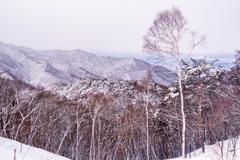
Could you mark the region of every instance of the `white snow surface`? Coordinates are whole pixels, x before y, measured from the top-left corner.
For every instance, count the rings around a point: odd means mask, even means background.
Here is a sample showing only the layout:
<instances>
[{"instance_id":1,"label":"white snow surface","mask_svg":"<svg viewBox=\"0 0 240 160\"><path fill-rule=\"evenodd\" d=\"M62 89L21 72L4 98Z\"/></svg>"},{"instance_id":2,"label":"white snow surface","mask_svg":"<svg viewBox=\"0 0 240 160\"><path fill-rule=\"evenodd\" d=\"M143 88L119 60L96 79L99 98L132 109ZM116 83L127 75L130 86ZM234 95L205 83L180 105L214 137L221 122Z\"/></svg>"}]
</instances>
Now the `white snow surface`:
<instances>
[{"instance_id":1,"label":"white snow surface","mask_svg":"<svg viewBox=\"0 0 240 160\"><path fill-rule=\"evenodd\" d=\"M14 151L16 148L16 160L70 160L70 159L63 157L41 149L26 145L22 144L19 142L12 140L0 137L0 159L3 160L13 160L14 158Z\"/></svg>"},{"instance_id":2,"label":"white snow surface","mask_svg":"<svg viewBox=\"0 0 240 160\"><path fill-rule=\"evenodd\" d=\"M16 148L16 160L71 160L69 159L38 148L23 144L19 142L5 138L0 137L0 159L7 160L13 160L14 158L14 151ZM236 154L234 157L233 154L234 139L230 139L223 142L223 144L219 142L213 145L205 145L206 149L205 153L203 153L201 148L195 151L188 154L186 159L181 158L168 159L171 160L184 160L188 159L195 160L239 160L240 158L240 139L236 140ZM221 156L221 146L223 146L223 156Z\"/></svg>"},{"instance_id":3,"label":"white snow surface","mask_svg":"<svg viewBox=\"0 0 240 160\"><path fill-rule=\"evenodd\" d=\"M196 152L190 152L192 153L188 154L186 159L181 158L169 159L170 160L184 160L188 159L195 160L240 160L240 139L228 139L230 140L225 140L222 146L222 142L217 142L216 144L212 145L208 145L204 146L206 147L205 153L203 153L201 148L195 151ZM233 152L234 148L234 144L236 144L235 150L236 152L235 157ZM222 150L223 155L222 157L221 151L221 147L223 148ZM233 142L235 141L236 143Z\"/></svg>"}]
</instances>

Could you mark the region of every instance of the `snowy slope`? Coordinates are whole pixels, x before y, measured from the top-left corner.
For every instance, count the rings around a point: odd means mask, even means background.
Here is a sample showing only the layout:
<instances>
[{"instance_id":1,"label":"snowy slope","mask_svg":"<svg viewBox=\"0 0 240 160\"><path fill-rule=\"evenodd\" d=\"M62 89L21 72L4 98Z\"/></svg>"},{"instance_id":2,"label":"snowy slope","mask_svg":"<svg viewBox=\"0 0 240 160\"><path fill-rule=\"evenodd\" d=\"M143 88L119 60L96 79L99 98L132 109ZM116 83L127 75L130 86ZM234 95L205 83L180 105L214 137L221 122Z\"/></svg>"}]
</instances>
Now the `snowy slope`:
<instances>
[{"instance_id":1,"label":"snowy slope","mask_svg":"<svg viewBox=\"0 0 240 160\"><path fill-rule=\"evenodd\" d=\"M207 145L206 147L206 151L207 152L203 153L201 148L187 155L189 157L186 159L197 160L240 160L240 139L230 139L223 142L223 144L220 142L219 142L213 145ZM234 151L233 153L234 148L234 144L236 144L235 151L236 149L236 153L234 157ZM182 158L176 158L174 159L170 159L173 160L185 160ZM221 150L221 145L223 149L222 150L223 155L222 157Z\"/></svg>"},{"instance_id":2,"label":"snowy slope","mask_svg":"<svg viewBox=\"0 0 240 160\"><path fill-rule=\"evenodd\" d=\"M70 160L70 159L54 154L41 149L37 148L22 144L16 141L0 137L0 159L3 160L13 160L14 158L14 151L16 148L16 160Z\"/></svg>"},{"instance_id":3,"label":"snowy slope","mask_svg":"<svg viewBox=\"0 0 240 160\"><path fill-rule=\"evenodd\" d=\"M13 45L5 44L0 42L0 75L5 76L9 76L13 78L19 79L36 86L40 85L46 88L50 88L57 84L68 84L75 81L81 77L102 78L111 78L121 80L142 80L148 76L148 70L151 74L155 82L165 85L169 85L175 78L175 74L167 69L163 67L157 66L153 66L144 61L138 59L132 58L115 58L107 56L98 56L78 50L65 51L59 50L42 51L38 51L23 47L18 47Z\"/></svg>"},{"instance_id":4,"label":"snowy slope","mask_svg":"<svg viewBox=\"0 0 240 160\"><path fill-rule=\"evenodd\" d=\"M41 149L22 144L16 141L0 137L0 159L7 160L13 160L14 155L14 151L16 148L16 160L70 160L70 159L57 155ZM189 156L185 159L198 160L239 160L240 158L240 140L239 138L236 142L236 154L237 155L233 156L233 139L228 140L224 141L223 146L223 156L221 156L221 142L218 143L214 145L207 145L206 148L206 152L202 154L202 150L200 149L197 150L187 155ZM176 158L174 159L170 159L173 160L185 160L182 158Z\"/></svg>"}]
</instances>

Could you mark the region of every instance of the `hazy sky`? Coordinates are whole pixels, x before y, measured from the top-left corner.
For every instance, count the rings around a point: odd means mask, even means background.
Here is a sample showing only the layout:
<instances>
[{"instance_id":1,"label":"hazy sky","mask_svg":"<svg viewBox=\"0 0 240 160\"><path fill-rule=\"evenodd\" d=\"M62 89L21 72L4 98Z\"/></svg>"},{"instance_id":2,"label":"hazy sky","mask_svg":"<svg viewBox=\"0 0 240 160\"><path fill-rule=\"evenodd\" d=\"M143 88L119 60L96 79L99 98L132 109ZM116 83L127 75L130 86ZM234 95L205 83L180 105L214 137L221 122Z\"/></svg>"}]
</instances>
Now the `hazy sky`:
<instances>
[{"instance_id":1,"label":"hazy sky","mask_svg":"<svg viewBox=\"0 0 240 160\"><path fill-rule=\"evenodd\" d=\"M142 53L143 36L151 25L157 13L162 10L171 8L173 6L178 6L186 18L191 29L207 36L207 42L206 46L196 50L195 54L219 54L234 53L234 49L240 49L240 0L148 0L56 0L0 0L0 41L7 43L24 46L39 50L52 49L79 49L97 54L106 54L114 56L125 55L134 56L134 54ZM185 41L183 45L188 47L189 41ZM183 52L187 52L187 47L183 47Z\"/></svg>"}]
</instances>

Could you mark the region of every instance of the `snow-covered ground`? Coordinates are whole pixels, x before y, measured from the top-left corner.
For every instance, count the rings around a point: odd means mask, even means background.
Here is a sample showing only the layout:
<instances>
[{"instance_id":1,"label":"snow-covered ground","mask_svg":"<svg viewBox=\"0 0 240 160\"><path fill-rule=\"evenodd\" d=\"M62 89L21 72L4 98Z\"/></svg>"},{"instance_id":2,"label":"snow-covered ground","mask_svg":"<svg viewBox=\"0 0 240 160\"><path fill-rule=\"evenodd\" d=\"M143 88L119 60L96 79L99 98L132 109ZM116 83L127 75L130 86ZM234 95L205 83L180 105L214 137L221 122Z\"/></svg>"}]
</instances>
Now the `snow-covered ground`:
<instances>
[{"instance_id":1,"label":"snow-covered ground","mask_svg":"<svg viewBox=\"0 0 240 160\"><path fill-rule=\"evenodd\" d=\"M207 152L203 153L201 148L187 155L187 159L196 160L240 160L240 138L238 139L232 139L224 141L223 144L220 142L217 143L213 145L207 145L206 147L206 151ZM176 158L174 159L170 159L173 160L185 160L182 158ZM236 152L234 157L234 144L236 144L235 150ZM222 152L221 150L221 146L224 146L222 148ZM223 157L222 155L221 153L223 153Z\"/></svg>"},{"instance_id":2,"label":"snow-covered ground","mask_svg":"<svg viewBox=\"0 0 240 160\"><path fill-rule=\"evenodd\" d=\"M70 160L70 159L60 156L44 150L30 146L22 144L16 141L0 137L0 160L14 160L14 153L16 149L16 160Z\"/></svg>"},{"instance_id":3,"label":"snow-covered ground","mask_svg":"<svg viewBox=\"0 0 240 160\"><path fill-rule=\"evenodd\" d=\"M16 160L70 160L70 159L63 157L41 149L26 145L20 143L16 141L0 137L0 160L14 160L14 153L16 149ZM206 152L202 154L202 149L199 149L187 155L187 159L196 160L240 160L240 139L231 139L223 142L223 145L219 142L213 145L209 145L205 146L206 148ZM184 160L184 159L180 157L181 158L170 159L173 160ZM236 144L235 148L236 152L235 156L233 156L234 154L234 144ZM222 150L223 155L222 157L221 150L221 145L223 149Z\"/></svg>"}]
</instances>

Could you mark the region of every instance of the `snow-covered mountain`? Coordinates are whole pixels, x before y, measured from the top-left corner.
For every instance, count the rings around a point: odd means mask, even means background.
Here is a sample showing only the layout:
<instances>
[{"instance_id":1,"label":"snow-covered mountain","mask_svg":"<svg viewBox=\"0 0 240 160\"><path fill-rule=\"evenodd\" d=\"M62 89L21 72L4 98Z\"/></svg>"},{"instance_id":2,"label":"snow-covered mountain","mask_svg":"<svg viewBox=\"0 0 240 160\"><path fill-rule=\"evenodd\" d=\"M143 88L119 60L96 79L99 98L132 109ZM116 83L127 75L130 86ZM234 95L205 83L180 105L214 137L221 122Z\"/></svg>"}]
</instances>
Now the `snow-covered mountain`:
<instances>
[{"instance_id":1,"label":"snow-covered mountain","mask_svg":"<svg viewBox=\"0 0 240 160\"><path fill-rule=\"evenodd\" d=\"M23 47L19 47L9 44L5 44L0 42L0 75L6 77L10 77L14 79L19 79L27 83L31 84L35 86L40 86L44 87L48 89L56 85L63 84L68 84L75 81L80 78L84 78L88 77L95 78L106 78L122 80L142 80L146 78L150 73L154 81L160 84L165 85L170 85L175 78L175 74L169 70L163 67L159 66L153 66L142 60L137 59L133 58L115 58L107 56L97 56L93 54L84 52L80 50L62 51L64 50L53 50L39 51Z\"/></svg>"},{"instance_id":2,"label":"snow-covered mountain","mask_svg":"<svg viewBox=\"0 0 240 160\"><path fill-rule=\"evenodd\" d=\"M209 61L215 62L215 66L220 66L224 69L229 70L233 67L234 67L235 63L234 65L235 59L234 54L230 54L228 55L224 55L214 56L208 55L210 56L197 56L191 55L191 57L187 56L188 57L181 57L184 61L189 62L191 61L191 58L197 59L201 59L205 58ZM150 57L145 57L144 60L145 60L151 64L157 64L173 71L176 71L176 61L173 57L169 56L161 57L160 60L158 56L148 56Z\"/></svg>"}]
</instances>

